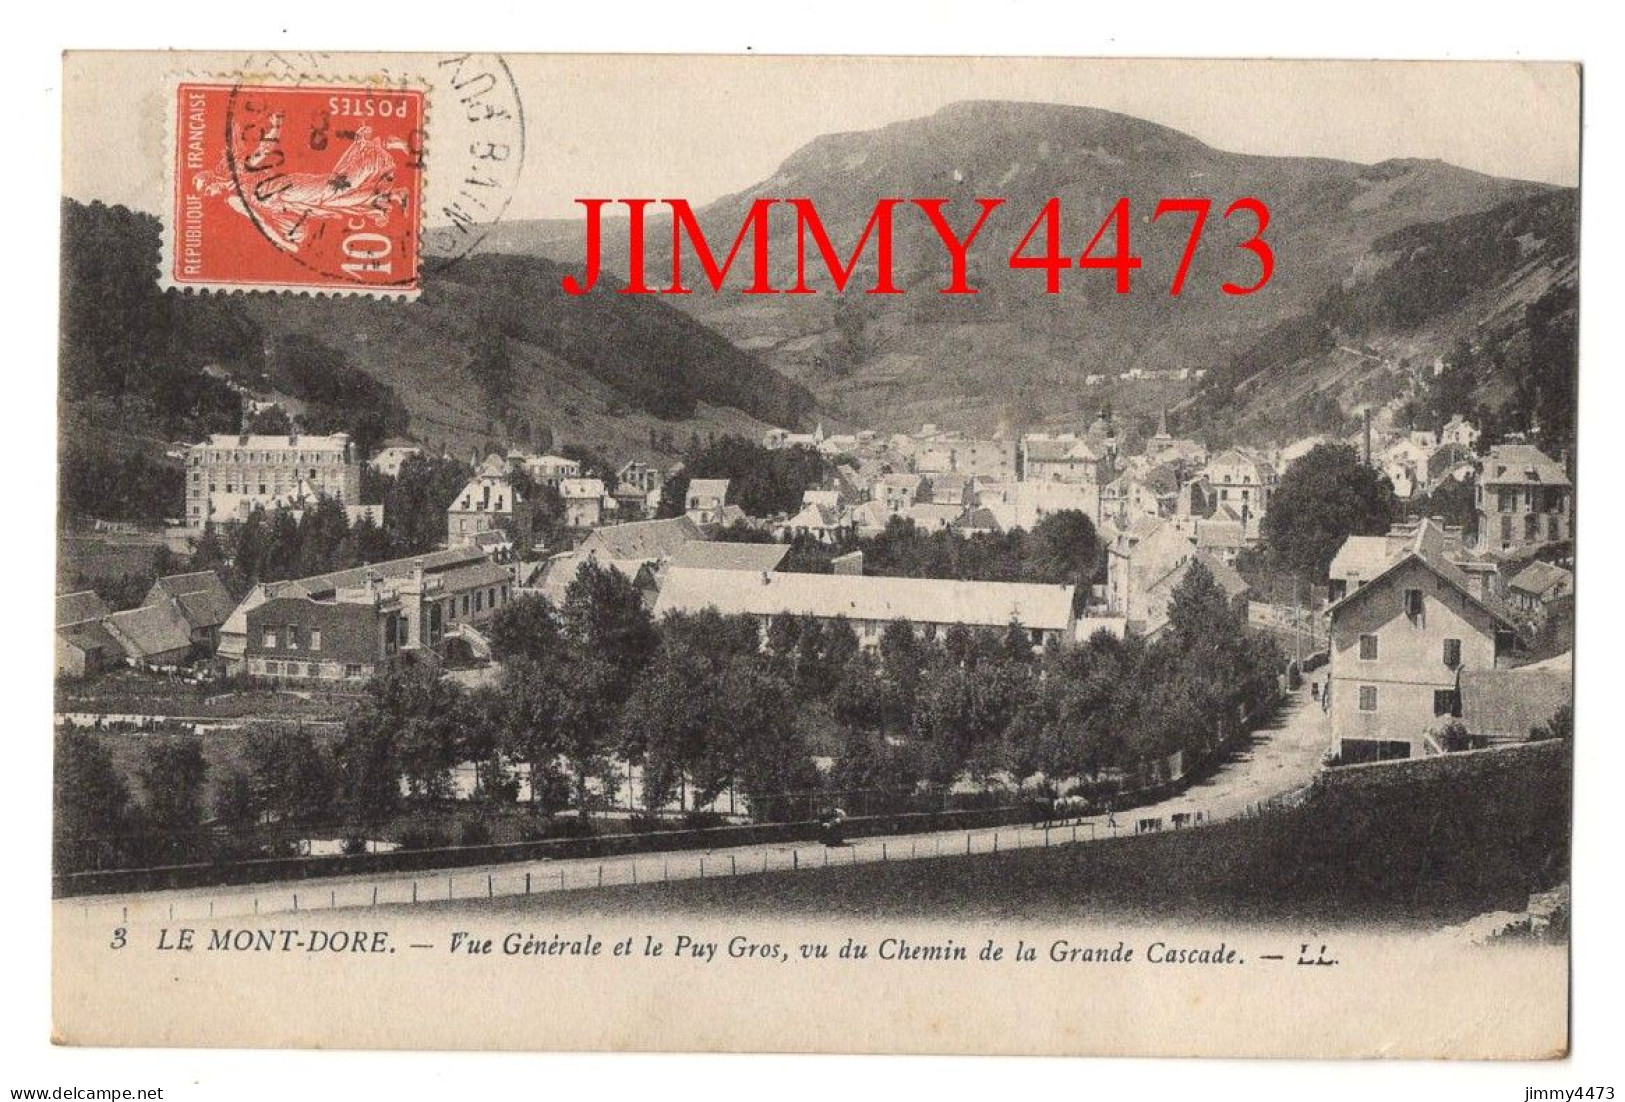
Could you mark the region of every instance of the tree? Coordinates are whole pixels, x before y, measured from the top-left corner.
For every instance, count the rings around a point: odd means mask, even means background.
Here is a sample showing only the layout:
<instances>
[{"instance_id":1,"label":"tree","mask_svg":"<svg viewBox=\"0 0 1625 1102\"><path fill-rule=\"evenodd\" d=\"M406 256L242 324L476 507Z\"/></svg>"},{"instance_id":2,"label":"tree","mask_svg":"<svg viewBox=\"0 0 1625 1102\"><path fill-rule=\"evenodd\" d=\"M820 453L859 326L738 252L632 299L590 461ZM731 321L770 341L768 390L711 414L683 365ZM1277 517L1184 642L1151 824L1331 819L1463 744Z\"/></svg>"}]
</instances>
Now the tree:
<instances>
[{"instance_id":1,"label":"tree","mask_svg":"<svg viewBox=\"0 0 1625 1102\"><path fill-rule=\"evenodd\" d=\"M536 662L544 661L560 644L561 626L557 612L545 597L533 594L520 597L501 608L491 622L489 635L494 653L499 660L506 661L521 657Z\"/></svg>"},{"instance_id":2,"label":"tree","mask_svg":"<svg viewBox=\"0 0 1625 1102\"><path fill-rule=\"evenodd\" d=\"M1033 527L1029 541L1031 545L1027 580L1076 585L1079 600L1085 599L1099 569L1101 549L1094 524L1086 514L1075 510L1061 510L1045 516Z\"/></svg>"},{"instance_id":3,"label":"tree","mask_svg":"<svg viewBox=\"0 0 1625 1102\"><path fill-rule=\"evenodd\" d=\"M618 714L618 682L622 674L615 665L594 653L568 655L554 666L557 688L557 730L560 752L569 767L574 783L577 809L584 820L591 815L591 782L614 779L614 767L609 755L614 747L615 722Z\"/></svg>"},{"instance_id":4,"label":"tree","mask_svg":"<svg viewBox=\"0 0 1625 1102\"><path fill-rule=\"evenodd\" d=\"M433 549L446 539L446 511L473 474L466 464L448 458L413 455L405 458L396 479L383 479L384 528L389 535L391 556L405 556L423 553Z\"/></svg>"},{"instance_id":5,"label":"tree","mask_svg":"<svg viewBox=\"0 0 1625 1102\"><path fill-rule=\"evenodd\" d=\"M294 431L293 423L287 412L279 404L272 404L258 411L249 421L248 429L251 433L267 435L286 435Z\"/></svg>"},{"instance_id":6,"label":"tree","mask_svg":"<svg viewBox=\"0 0 1625 1102\"><path fill-rule=\"evenodd\" d=\"M1399 507L1387 478L1361 463L1352 446L1322 443L1290 466L1282 477L1262 522L1262 537L1275 561L1286 569L1320 582L1325 582L1332 559L1349 535L1378 535L1386 532Z\"/></svg>"},{"instance_id":7,"label":"tree","mask_svg":"<svg viewBox=\"0 0 1625 1102\"><path fill-rule=\"evenodd\" d=\"M302 725L277 724L253 729L249 735L245 756L254 794L253 805L257 812L268 812L280 819L296 822L315 822L329 819L334 812L339 786L337 768L329 751Z\"/></svg>"},{"instance_id":8,"label":"tree","mask_svg":"<svg viewBox=\"0 0 1625 1102\"><path fill-rule=\"evenodd\" d=\"M506 706L501 737L501 748L504 756L529 766L531 811L541 810L550 815L564 807L568 800L568 788L558 764L562 751L560 732L560 688L552 668L559 656L549 653L538 658L521 653L505 663L502 686Z\"/></svg>"},{"instance_id":9,"label":"tree","mask_svg":"<svg viewBox=\"0 0 1625 1102\"><path fill-rule=\"evenodd\" d=\"M613 677L609 687L612 701L622 702L631 691L633 677L651 658L659 640L642 596L631 579L617 569L591 560L584 562L568 586L560 617L565 635L583 651L608 664Z\"/></svg>"}]
</instances>

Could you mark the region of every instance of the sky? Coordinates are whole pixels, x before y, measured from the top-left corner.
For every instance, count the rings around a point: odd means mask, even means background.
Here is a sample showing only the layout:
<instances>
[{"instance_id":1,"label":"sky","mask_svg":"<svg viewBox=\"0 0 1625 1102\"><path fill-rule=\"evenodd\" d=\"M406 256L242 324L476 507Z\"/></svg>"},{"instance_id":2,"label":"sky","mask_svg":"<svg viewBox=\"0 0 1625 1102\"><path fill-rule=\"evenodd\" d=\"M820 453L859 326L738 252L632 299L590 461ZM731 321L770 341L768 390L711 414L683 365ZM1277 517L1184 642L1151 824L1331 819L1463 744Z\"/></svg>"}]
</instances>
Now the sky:
<instances>
[{"instance_id":1,"label":"sky","mask_svg":"<svg viewBox=\"0 0 1625 1102\"><path fill-rule=\"evenodd\" d=\"M1178 129L1222 150L1267 155L1322 156L1368 163L1395 157L1435 158L1490 174L1571 186L1579 180L1579 69L1567 64L1443 62L1283 62L997 58L868 58L644 55L514 55L507 57L525 109L527 155L524 175L506 215L510 219L576 216L576 196L682 196L698 204L767 179L788 155L820 134L867 129L932 113L946 104L967 99L1008 99L1082 105L1119 111ZM165 78L178 71L225 72L242 63L241 55L79 54L67 57L64 76L64 194L158 211L165 207L163 173ZM319 63L330 71L362 72L369 58L327 55Z\"/></svg>"}]
</instances>

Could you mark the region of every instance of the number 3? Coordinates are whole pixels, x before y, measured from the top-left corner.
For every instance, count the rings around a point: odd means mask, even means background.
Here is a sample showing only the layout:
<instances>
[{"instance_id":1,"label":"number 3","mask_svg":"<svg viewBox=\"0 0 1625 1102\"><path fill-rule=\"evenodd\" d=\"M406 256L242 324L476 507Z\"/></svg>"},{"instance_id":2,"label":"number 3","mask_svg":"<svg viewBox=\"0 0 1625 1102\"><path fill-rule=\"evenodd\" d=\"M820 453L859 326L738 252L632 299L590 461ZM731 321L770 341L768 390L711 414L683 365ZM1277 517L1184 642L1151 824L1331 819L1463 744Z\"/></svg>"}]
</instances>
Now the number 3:
<instances>
[{"instance_id":1,"label":"number 3","mask_svg":"<svg viewBox=\"0 0 1625 1102\"><path fill-rule=\"evenodd\" d=\"M1238 208L1251 212L1257 221L1257 229L1251 238L1238 244L1239 248L1250 250L1259 258L1261 273L1257 283L1245 288L1229 282L1222 284L1222 290L1229 295L1244 295L1256 292L1268 282L1273 274L1274 260L1272 249L1262 236L1269 223L1269 210L1265 204L1253 197L1245 197L1235 200L1225 211L1223 217L1227 220Z\"/></svg>"}]
</instances>

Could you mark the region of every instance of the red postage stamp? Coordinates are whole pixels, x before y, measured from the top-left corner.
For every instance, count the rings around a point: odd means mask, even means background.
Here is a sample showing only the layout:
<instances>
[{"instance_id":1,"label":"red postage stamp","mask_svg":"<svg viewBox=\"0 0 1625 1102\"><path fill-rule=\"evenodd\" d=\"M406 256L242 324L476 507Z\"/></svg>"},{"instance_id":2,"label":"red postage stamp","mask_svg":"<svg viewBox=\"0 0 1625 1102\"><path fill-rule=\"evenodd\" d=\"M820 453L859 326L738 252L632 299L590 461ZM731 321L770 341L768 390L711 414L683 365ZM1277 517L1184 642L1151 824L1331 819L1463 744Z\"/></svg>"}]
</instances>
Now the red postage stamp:
<instances>
[{"instance_id":1,"label":"red postage stamp","mask_svg":"<svg viewBox=\"0 0 1625 1102\"><path fill-rule=\"evenodd\" d=\"M167 227L163 280L168 286L231 290L290 290L414 297L419 288L420 236L424 164L425 103L422 89L352 85L289 85L183 81L176 85L171 161L172 213Z\"/></svg>"}]
</instances>

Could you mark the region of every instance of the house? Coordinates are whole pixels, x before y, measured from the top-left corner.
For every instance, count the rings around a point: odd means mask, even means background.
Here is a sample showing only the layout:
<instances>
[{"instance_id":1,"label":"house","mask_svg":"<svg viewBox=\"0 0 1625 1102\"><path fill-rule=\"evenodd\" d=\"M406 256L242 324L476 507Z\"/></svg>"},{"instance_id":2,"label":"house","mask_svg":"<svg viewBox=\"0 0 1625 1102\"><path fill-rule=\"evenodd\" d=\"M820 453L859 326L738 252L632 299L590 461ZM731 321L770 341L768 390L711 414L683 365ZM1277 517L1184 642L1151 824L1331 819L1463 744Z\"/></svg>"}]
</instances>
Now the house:
<instances>
[{"instance_id":1,"label":"house","mask_svg":"<svg viewBox=\"0 0 1625 1102\"><path fill-rule=\"evenodd\" d=\"M1182 472L1192 472L1201 468L1207 461L1207 450L1205 445L1197 440L1174 437L1168 432L1166 410L1160 414L1157 432L1146 442L1145 457L1153 462L1171 464Z\"/></svg>"},{"instance_id":2,"label":"house","mask_svg":"<svg viewBox=\"0 0 1625 1102\"><path fill-rule=\"evenodd\" d=\"M1249 539L1256 539L1259 524L1266 512L1279 480L1275 467L1256 453L1237 447L1231 447L1210 458L1202 475L1216 494L1218 505L1230 504L1239 514L1246 528Z\"/></svg>"},{"instance_id":3,"label":"house","mask_svg":"<svg viewBox=\"0 0 1625 1102\"><path fill-rule=\"evenodd\" d=\"M1226 563L1233 566L1246 546L1245 529L1239 518L1232 519L1217 516L1213 518L1195 519L1194 524L1194 543L1198 548L1211 554Z\"/></svg>"},{"instance_id":4,"label":"house","mask_svg":"<svg viewBox=\"0 0 1625 1102\"><path fill-rule=\"evenodd\" d=\"M109 614L102 622L107 632L118 644L131 664L140 667L167 667L185 664L194 654L193 629L174 601L165 601L133 609Z\"/></svg>"},{"instance_id":5,"label":"house","mask_svg":"<svg viewBox=\"0 0 1625 1102\"><path fill-rule=\"evenodd\" d=\"M822 543L836 543L852 531L853 525L849 515L837 507L817 502L809 502L795 515L775 526L775 536L786 541L801 537L810 537Z\"/></svg>"},{"instance_id":6,"label":"house","mask_svg":"<svg viewBox=\"0 0 1625 1102\"><path fill-rule=\"evenodd\" d=\"M1015 479L1017 471L1017 445L1015 440L962 438L954 435L940 435L921 443L915 453L914 469L921 474L955 473L968 478L981 476L999 479Z\"/></svg>"},{"instance_id":7,"label":"house","mask_svg":"<svg viewBox=\"0 0 1625 1102\"><path fill-rule=\"evenodd\" d=\"M713 609L725 615L746 615L757 619L764 638L775 618L809 616L824 622L843 621L852 627L864 648L875 648L886 625L895 620L908 621L923 639L941 639L948 629L957 626L1005 631L1016 623L1028 633L1035 650L1072 637L1074 586L865 576L852 574L765 573L742 577L738 571L673 568L666 572L655 608L656 615Z\"/></svg>"},{"instance_id":8,"label":"house","mask_svg":"<svg viewBox=\"0 0 1625 1102\"><path fill-rule=\"evenodd\" d=\"M1166 464L1156 464L1146 468L1138 474L1124 473L1100 489L1100 517L1113 519L1121 527L1126 527L1132 517L1141 515L1158 516L1172 516L1176 512L1180 488L1174 469Z\"/></svg>"},{"instance_id":9,"label":"house","mask_svg":"<svg viewBox=\"0 0 1625 1102\"><path fill-rule=\"evenodd\" d=\"M1031 529L1046 516L1062 511L1080 511L1098 526L1102 523L1100 487L1093 483L1074 483L1055 481L1021 481L983 484L977 491L978 504L989 511L1001 529Z\"/></svg>"},{"instance_id":10,"label":"house","mask_svg":"<svg viewBox=\"0 0 1625 1102\"><path fill-rule=\"evenodd\" d=\"M810 489L803 491L802 506L816 505L831 509L838 509L842 507L841 495L838 490L830 489Z\"/></svg>"},{"instance_id":11,"label":"house","mask_svg":"<svg viewBox=\"0 0 1625 1102\"><path fill-rule=\"evenodd\" d=\"M1570 540L1573 536L1573 486L1562 466L1529 444L1506 444L1493 446L1484 462L1477 489L1479 546L1506 555L1520 555L1546 544Z\"/></svg>"},{"instance_id":12,"label":"house","mask_svg":"<svg viewBox=\"0 0 1625 1102\"><path fill-rule=\"evenodd\" d=\"M1333 749L1344 763L1414 757L1443 751L1437 733L1460 714L1462 671L1493 669L1510 645L1514 625L1497 604L1475 594L1472 581L1444 556L1442 535L1431 521L1423 521L1401 552L1330 606L1330 663L1326 704L1331 716Z\"/></svg>"},{"instance_id":13,"label":"house","mask_svg":"<svg viewBox=\"0 0 1625 1102\"><path fill-rule=\"evenodd\" d=\"M972 480L963 475L945 473L933 475L930 484L929 503L941 506L963 507L972 503Z\"/></svg>"},{"instance_id":14,"label":"house","mask_svg":"<svg viewBox=\"0 0 1625 1102\"><path fill-rule=\"evenodd\" d=\"M1521 611L1534 614L1543 613L1546 606L1555 600L1573 592L1574 576L1571 571L1554 564L1536 560L1515 576L1508 584L1508 592L1511 603Z\"/></svg>"},{"instance_id":15,"label":"house","mask_svg":"<svg viewBox=\"0 0 1625 1102\"><path fill-rule=\"evenodd\" d=\"M730 479L717 479L697 478L690 481L685 497L685 514L698 525L721 524L730 486Z\"/></svg>"},{"instance_id":16,"label":"house","mask_svg":"<svg viewBox=\"0 0 1625 1102\"><path fill-rule=\"evenodd\" d=\"M559 484L559 492L563 505L565 526L571 528L595 528L603 523L606 510L606 489L603 481L597 478L565 477Z\"/></svg>"},{"instance_id":17,"label":"house","mask_svg":"<svg viewBox=\"0 0 1625 1102\"><path fill-rule=\"evenodd\" d=\"M1439 433L1439 444L1444 445L1458 445L1470 451L1475 448L1481 434L1475 425L1458 414L1452 416Z\"/></svg>"},{"instance_id":18,"label":"house","mask_svg":"<svg viewBox=\"0 0 1625 1102\"><path fill-rule=\"evenodd\" d=\"M1022 438L1022 480L1034 482L1056 482L1099 485L1110 480L1112 467L1105 454L1086 441L1071 434L1053 436L1046 434L1028 434Z\"/></svg>"},{"instance_id":19,"label":"house","mask_svg":"<svg viewBox=\"0 0 1625 1102\"><path fill-rule=\"evenodd\" d=\"M403 464L409 458L423 455L422 448L414 444L393 441L388 443L368 460L368 466L375 471L392 478L398 478Z\"/></svg>"},{"instance_id":20,"label":"house","mask_svg":"<svg viewBox=\"0 0 1625 1102\"><path fill-rule=\"evenodd\" d=\"M478 550L467 546L261 587L242 604L241 670L250 677L311 682L353 682L369 678L402 653L448 655L459 651L487 657L490 649L484 633L493 617L514 598L511 567L492 561ZM236 640L228 649L225 639L235 625L229 623L222 641L222 653L236 653Z\"/></svg>"},{"instance_id":21,"label":"house","mask_svg":"<svg viewBox=\"0 0 1625 1102\"><path fill-rule=\"evenodd\" d=\"M88 620L83 622L57 626L55 633L55 676L61 678L80 678L94 674L111 667L124 657L125 651L100 620Z\"/></svg>"},{"instance_id":22,"label":"house","mask_svg":"<svg viewBox=\"0 0 1625 1102\"><path fill-rule=\"evenodd\" d=\"M1533 729L1545 725L1560 708L1573 706L1573 672L1528 666L1510 669L1463 670L1460 681L1461 722L1475 744L1494 745L1528 740Z\"/></svg>"},{"instance_id":23,"label":"house","mask_svg":"<svg viewBox=\"0 0 1625 1102\"><path fill-rule=\"evenodd\" d=\"M950 530L963 516L967 510L961 505L946 505L923 501L916 503L898 515L904 519L914 524L920 532L925 533Z\"/></svg>"},{"instance_id":24,"label":"house","mask_svg":"<svg viewBox=\"0 0 1625 1102\"><path fill-rule=\"evenodd\" d=\"M192 643L212 654L218 645L220 629L235 607L236 603L217 574L211 570L158 578L151 587L142 602L144 606L173 601L191 628Z\"/></svg>"},{"instance_id":25,"label":"house","mask_svg":"<svg viewBox=\"0 0 1625 1102\"><path fill-rule=\"evenodd\" d=\"M185 525L195 531L220 521L245 519L256 507L267 508L305 482L309 496L324 495L349 505L360 501L360 462L348 433L314 436L293 433L285 435L245 434L213 434L204 442L188 446L185 458Z\"/></svg>"},{"instance_id":26,"label":"house","mask_svg":"<svg viewBox=\"0 0 1625 1102\"><path fill-rule=\"evenodd\" d=\"M577 460L553 454L537 456L526 454L515 456L510 454L510 462L515 461L536 485L557 489L565 479L581 477L582 464Z\"/></svg>"},{"instance_id":27,"label":"house","mask_svg":"<svg viewBox=\"0 0 1625 1102\"><path fill-rule=\"evenodd\" d=\"M1197 562L1206 568L1238 613L1244 612L1248 586L1235 569L1216 556L1194 545L1175 525L1162 518L1140 516L1113 541L1109 549L1105 607L1111 615L1123 618L1129 627L1148 637L1156 635L1168 623L1168 608L1175 590Z\"/></svg>"},{"instance_id":28,"label":"house","mask_svg":"<svg viewBox=\"0 0 1625 1102\"><path fill-rule=\"evenodd\" d=\"M225 660L228 673L251 673L250 617L258 608L278 597L303 596L319 603L377 604L387 593L406 622L406 648L437 649L461 632L464 624L477 629L513 597L513 566L494 562L485 549L472 543L451 548L299 579L257 584L238 604L219 630L218 656ZM271 676L290 676L284 669Z\"/></svg>"},{"instance_id":29,"label":"house","mask_svg":"<svg viewBox=\"0 0 1625 1102\"><path fill-rule=\"evenodd\" d=\"M105 601L93 590L86 590L57 596L55 606L55 622L59 628L103 619L110 611Z\"/></svg>"},{"instance_id":30,"label":"house","mask_svg":"<svg viewBox=\"0 0 1625 1102\"><path fill-rule=\"evenodd\" d=\"M762 573L776 570L790 550L787 545L779 543L749 543L714 540L693 540L680 545L666 562L672 568L729 570Z\"/></svg>"},{"instance_id":31,"label":"house","mask_svg":"<svg viewBox=\"0 0 1625 1102\"><path fill-rule=\"evenodd\" d=\"M885 512L892 515L900 514L909 508L929 490L929 485L918 473L901 472L882 475L872 484L871 491L874 500L879 502Z\"/></svg>"},{"instance_id":32,"label":"house","mask_svg":"<svg viewBox=\"0 0 1625 1102\"><path fill-rule=\"evenodd\" d=\"M703 536L697 524L686 516L671 519L639 521L604 526L592 530L573 551L551 556L529 582L529 590L546 597L556 605L563 603L569 585L577 576L582 565L589 561L618 570L628 578L637 580L647 567L651 570L649 577L688 543L702 540Z\"/></svg>"},{"instance_id":33,"label":"house","mask_svg":"<svg viewBox=\"0 0 1625 1102\"><path fill-rule=\"evenodd\" d=\"M479 533L500 527L508 531L520 546L529 546L533 538L533 512L531 503L524 501L514 484L509 463L493 453L480 465L471 479L453 500L447 510L447 543L452 546L466 543Z\"/></svg>"}]
</instances>

